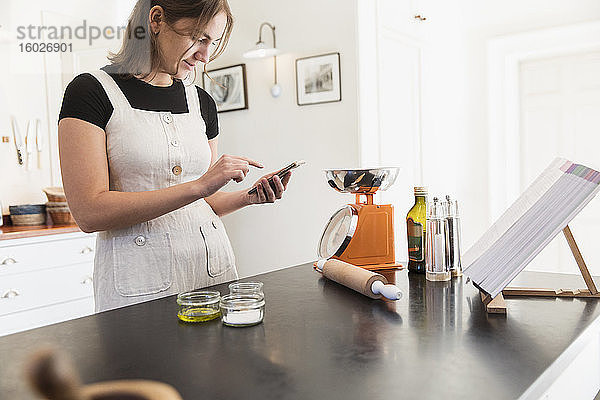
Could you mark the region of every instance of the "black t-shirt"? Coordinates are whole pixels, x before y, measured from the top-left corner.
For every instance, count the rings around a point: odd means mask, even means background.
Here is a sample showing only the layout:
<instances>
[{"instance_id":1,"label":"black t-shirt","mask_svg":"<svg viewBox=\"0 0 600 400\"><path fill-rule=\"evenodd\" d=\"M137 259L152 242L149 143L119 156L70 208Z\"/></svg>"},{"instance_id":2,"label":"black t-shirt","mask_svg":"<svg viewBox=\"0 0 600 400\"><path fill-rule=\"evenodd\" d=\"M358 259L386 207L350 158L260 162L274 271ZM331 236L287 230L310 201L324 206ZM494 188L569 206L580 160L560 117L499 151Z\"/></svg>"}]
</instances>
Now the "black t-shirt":
<instances>
[{"instance_id":1,"label":"black t-shirt","mask_svg":"<svg viewBox=\"0 0 600 400\"><path fill-rule=\"evenodd\" d=\"M70 82L65 91L59 119L70 117L80 119L105 129L108 122L113 112L113 107L103 87L95 77L88 73L84 73L77 76ZM168 112L175 114L188 113L188 105L186 101L185 88L181 80L175 78L172 85L167 87L160 87L151 85L139 79L133 78L126 78L111 71L110 65L101 68L113 78L133 108L147 111ZM215 138L219 132L216 104L210 95L203 89L196 86L200 102L201 113L206 125L206 133L209 140Z\"/></svg>"}]
</instances>

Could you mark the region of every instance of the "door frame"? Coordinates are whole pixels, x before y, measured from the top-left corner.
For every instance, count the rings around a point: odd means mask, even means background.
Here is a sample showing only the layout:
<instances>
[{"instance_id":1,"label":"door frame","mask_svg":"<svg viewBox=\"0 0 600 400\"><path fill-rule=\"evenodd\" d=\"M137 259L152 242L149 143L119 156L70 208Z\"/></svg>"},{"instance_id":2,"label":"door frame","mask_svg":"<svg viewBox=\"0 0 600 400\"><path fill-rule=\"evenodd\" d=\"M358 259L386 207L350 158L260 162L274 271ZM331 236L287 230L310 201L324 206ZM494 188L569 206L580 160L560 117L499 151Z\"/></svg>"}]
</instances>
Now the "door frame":
<instances>
[{"instance_id":1,"label":"door frame","mask_svg":"<svg viewBox=\"0 0 600 400\"><path fill-rule=\"evenodd\" d=\"M422 69L425 44L421 38L410 35L400 29L380 23L380 17L381 9L378 1L366 0L358 0L357 5L357 22L356 29L357 35L358 69L359 151L359 162L362 167L369 167L381 165L381 152L383 144L381 138L380 109L381 97L379 89L382 84L381 79L382 72L380 43L385 38L390 39L407 47L414 48L418 53L418 61L417 76L415 80L415 91L417 114L414 121L416 128L413 138L417 147L412 167L415 174L412 178L418 182L423 182L423 141L422 112L423 74Z\"/></svg>"},{"instance_id":2,"label":"door frame","mask_svg":"<svg viewBox=\"0 0 600 400\"><path fill-rule=\"evenodd\" d=\"M488 75L487 79L488 95L488 163L490 224L494 222L512 203L520 194L520 157L520 132L519 69L520 63L524 61L571 54L600 49L600 21L587 22L508 35L489 40L487 46Z\"/></svg>"}]
</instances>

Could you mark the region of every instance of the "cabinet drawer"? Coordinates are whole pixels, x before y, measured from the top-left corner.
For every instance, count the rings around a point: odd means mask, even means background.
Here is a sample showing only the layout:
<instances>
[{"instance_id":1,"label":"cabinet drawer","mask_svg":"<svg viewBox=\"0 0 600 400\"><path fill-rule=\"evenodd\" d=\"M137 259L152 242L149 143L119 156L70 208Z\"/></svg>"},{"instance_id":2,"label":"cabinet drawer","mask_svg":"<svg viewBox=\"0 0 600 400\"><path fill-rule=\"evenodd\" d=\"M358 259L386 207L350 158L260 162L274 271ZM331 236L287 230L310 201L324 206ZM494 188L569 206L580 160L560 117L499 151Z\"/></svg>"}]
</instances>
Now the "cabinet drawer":
<instances>
[{"instance_id":1,"label":"cabinet drawer","mask_svg":"<svg viewBox=\"0 0 600 400\"><path fill-rule=\"evenodd\" d=\"M0 247L0 277L7 275L25 272L40 269L86 262L93 263L94 252L95 248L95 236L91 235L88 237L82 237L67 239L62 239L31 243L20 244Z\"/></svg>"},{"instance_id":2,"label":"cabinet drawer","mask_svg":"<svg viewBox=\"0 0 600 400\"><path fill-rule=\"evenodd\" d=\"M92 282L93 270L93 262L86 263L48 269L0 277L0 316L10 314L41 307L93 296L93 286Z\"/></svg>"},{"instance_id":3,"label":"cabinet drawer","mask_svg":"<svg viewBox=\"0 0 600 400\"><path fill-rule=\"evenodd\" d=\"M3 316L0 316L0 336L7 335L31 329L90 315L94 314L94 301L93 297L68 302L46 307L39 308L19 313L15 313Z\"/></svg>"}]
</instances>

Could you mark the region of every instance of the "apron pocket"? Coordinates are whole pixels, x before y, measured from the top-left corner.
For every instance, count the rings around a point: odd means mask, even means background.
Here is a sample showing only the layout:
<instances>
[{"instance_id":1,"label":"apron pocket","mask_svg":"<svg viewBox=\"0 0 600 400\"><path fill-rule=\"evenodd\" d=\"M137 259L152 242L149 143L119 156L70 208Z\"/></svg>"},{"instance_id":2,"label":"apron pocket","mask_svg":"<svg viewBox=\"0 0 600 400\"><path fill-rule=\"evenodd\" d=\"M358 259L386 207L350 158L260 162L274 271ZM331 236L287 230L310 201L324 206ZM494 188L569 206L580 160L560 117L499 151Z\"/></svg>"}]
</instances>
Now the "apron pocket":
<instances>
[{"instance_id":1,"label":"apron pocket","mask_svg":"<svg viewBox=\"0 0 600 400\"><path fill-rule=\"evenodd\" d=\"M114 237L112 241L113 246L113 267L116 291L123 296L137 296L153 294L167 290L172 284L173 254L169 233L148 234Z\"/></svg>"},{"instance_id":2,"label":"apron pocket","mask_svg":"<svg viewBox=\"0 0 600 400\"><path fill-rule=\"evenodd\" d=\"M235 258L232 247L221 219L217 217L206 222L200 226L206 248L207 270L210 277L217 277L235 267Z\"/></svg>"}]
</instances>

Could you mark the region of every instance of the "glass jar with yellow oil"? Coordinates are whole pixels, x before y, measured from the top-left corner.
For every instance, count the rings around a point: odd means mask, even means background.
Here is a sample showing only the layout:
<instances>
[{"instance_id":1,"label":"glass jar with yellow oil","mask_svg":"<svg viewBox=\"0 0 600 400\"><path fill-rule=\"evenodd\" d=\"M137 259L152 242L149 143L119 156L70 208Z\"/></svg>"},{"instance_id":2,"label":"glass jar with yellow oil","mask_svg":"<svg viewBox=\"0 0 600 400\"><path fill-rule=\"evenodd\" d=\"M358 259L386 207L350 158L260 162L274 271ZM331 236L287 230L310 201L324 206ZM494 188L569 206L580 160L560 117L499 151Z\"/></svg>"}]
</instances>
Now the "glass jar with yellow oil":
<instances>
[{"instance_id":1,"label":"glass jar with yellow oil","mask_svg":"<svg viewBox=\"0 0 600 400\"><path fill-rule=\"evenodd\" d=\"M203 322L212 320L220 316L220 301L221 299L220 292L216 291L206 291L197 290L193 291L182 293L177 296L178 312L177 316L181 321L194 323L197 322Z\"/></svg>"}]
</instances>

